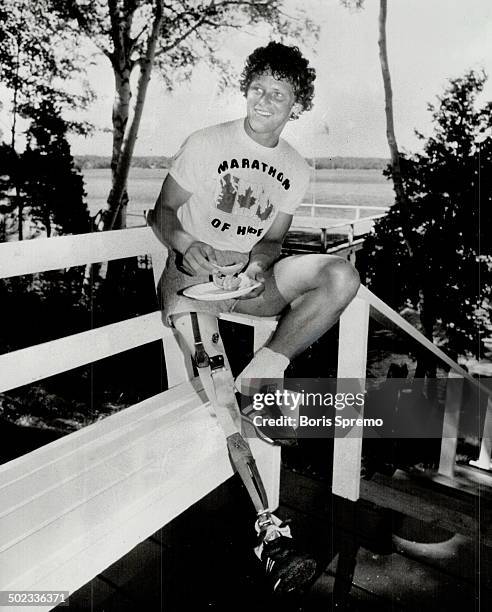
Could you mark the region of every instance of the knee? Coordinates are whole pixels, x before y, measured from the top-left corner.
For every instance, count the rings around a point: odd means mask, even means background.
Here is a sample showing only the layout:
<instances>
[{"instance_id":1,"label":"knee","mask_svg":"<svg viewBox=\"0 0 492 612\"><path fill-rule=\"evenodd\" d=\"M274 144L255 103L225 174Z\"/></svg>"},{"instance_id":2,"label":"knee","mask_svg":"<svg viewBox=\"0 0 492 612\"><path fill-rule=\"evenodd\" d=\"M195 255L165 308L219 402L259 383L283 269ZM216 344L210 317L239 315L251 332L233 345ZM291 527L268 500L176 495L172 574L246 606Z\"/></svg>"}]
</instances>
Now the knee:
<instances>
[{"instance_id":1,"label":"knee","mask_svg":"<svg viewBox=\"0 0 492 612\"><path fill-rule=\"evenodd\" d=\"M355 297L360 285L360 280L358 272L350 262L340 257L334 256L326 256L325 260L320 262L320 269L318 273L319 283L328 290L331 300L335 299L340 303L340 307L343 308Z\"/></svg>"}]
</instances>

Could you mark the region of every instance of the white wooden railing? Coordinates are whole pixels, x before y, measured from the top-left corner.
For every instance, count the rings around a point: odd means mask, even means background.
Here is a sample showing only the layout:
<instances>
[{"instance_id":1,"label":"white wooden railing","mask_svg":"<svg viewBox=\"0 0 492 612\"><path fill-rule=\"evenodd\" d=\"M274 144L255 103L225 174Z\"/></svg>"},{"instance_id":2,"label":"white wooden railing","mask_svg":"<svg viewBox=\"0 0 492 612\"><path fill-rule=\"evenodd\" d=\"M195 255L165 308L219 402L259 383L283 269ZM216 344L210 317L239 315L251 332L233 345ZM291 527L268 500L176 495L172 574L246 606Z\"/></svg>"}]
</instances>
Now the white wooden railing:
<instances>
[{"instance_id":1,"label":"white wooden railing","mask_svg":"<svg viewBox=\"0 0 492 612\"><path fill-rule=\"evenodd\" d=\"M390 325L404 332L450 369L448 377L462 381L461 392L465 383L473 386L488 400L483 427L479 460L470 462L472 466L491 471L492 413L492 390L477 380L401 316L365 287L361 286L357 295L342 315L340 323L338 367L337 378L358 378L363 381L366 377L368 324L370 315L377 315L378 320L385 319ZM354 428L347 437L335 439L333 485L332 489L334 493L354 501L359 498L362 436L362 428ZM448 478L453 478L455 470L455 462L462 406L460 394L453 392L446 395L442 432L440 460L438 474ZM453 381L453 391L459 386Z\"/></svg>"},{"instance_id":2,"label":"white wooden railing","mask_svg":"<svg viewBox=\"0 0 492 612\"><path fill-rule=\"evenodd\" d=\"M160 311L8 353L0 356L0 393L156 340L162 340L169 383L174 388L1 466L0 471L0 589L57 589L73 591L233 474L220 430L204 406L208 404L199 383L193 376L189 357L182 352L172 331L162 325ZM152 256L155 280L161 276L167 253L149 228L141 228L0 244L0 278L33 273L147 254ZM451 368L452 375L480 388L489 398L478 465L487 470L490 465L490 440L492 436L492 405L490 389L481 384L364 286L340 318L338 378L366 379L368 323L371 311L377 311ZM359 498L362 434L360 427L334 443L333 493L354 501ZM461 407L454 397L447 402L443 426L440 473L449 477L453 475ZM274 508L278 504L279 450L253 440L255 454ZM275 328L276 320L229 314L223 318L255 326L255 349L262 345Z\"/></svg>"},{"instance_id":3,"label":"white wooden railing","mask_svg":"<svg viewBox=\"0 0 492 612\"><path fill-rule=\"evenodd\" d=\"M349 249L355 245L354 241L356 234L367 234L371 229L375 220L385 217L390 207L386 206L319 204L310 202L301 204L297 210L292 223L292 229L316 229L320 231L321 244L323 251L328 253L332 252L336 253L343 249ZM329 249L328 236L334 233L347 234L347 242ZM338 216L329 217L334 210L342 210L355 211L354 218L342 219ZM309 208L309 215L303 215L303 209ZM379 211L375 214L360 214L369 211ZM355 257L351 256L351 261L355 264ZM363 238L358 241L363 243ZM320 212L319 216L316 211Z\"/></svg>"},{"instance_id":4,"label":"white wooden railing","mask_svg":"<svg viewBox=\"0 0 492 612\"><path fill-rule=\"evenodd\" d=\"M318 204L314 202L303 202L298 208L293 218L292 229L306 229L319 230L321 234L321 245L326 252L331 252L328 248L328 237L329 233L339 232L347 234L347 248L354 244L354 239L358 232L368 233L375 220L385 217L391 206L382 206L334 204ZM338 211L342 210L355 211L354 218L342 219L338 216L329 216L334 210ZM127 212L127 216L132 216L140 218L142 222L142 226L146 224L147 209L145 209L140 213ZM304 214L303 209L309 209L309 215ZM372 214L361 214L370 210ZM339 250L341 245L338 245L335 250ZM316 215L316 211L320 211L320 215Z\"/></svg>"},{"instance_id":5,"label":"white wooden railing","mask_svg":"<svg viewBox=\"0 0 492 612\"><path fill-rule=\"evenodd\" d=\"M61 590L73 592L231 476L233 472L222 433L211 413L199 381L194 379L190 359L181 350L173 331L163 326L160 311L152 313L0 355L0 393L122 352L152 341L162 340L170 389L14 460L0 466L0 590ZM0 244L0 279L145 254L152 255L155 278L160 277L167 253L148 227L128 230ZM273 510L279 504L280 449L252 438L251 445ZM259 347L271 333L276 321L255 322L255 347Z\"/></svg>"},{"instance_id":6,"label":"white wooden railing","mask_svg":"<svg viewBox=\"0 0 492 612\"><path fill-rule=\"evenodd\" d=\"M360 214L364 211L380 211L376 214L382 214L387 213L391 206L369 205L343 204L322 204L314 202L304 202L300 204L299 208L310 208L310 216L315 217L317 211L328 213L332 210L341 210L355 211L354 218L346 220L349 222L369 218Z\"/></svg>"}]
</instances>

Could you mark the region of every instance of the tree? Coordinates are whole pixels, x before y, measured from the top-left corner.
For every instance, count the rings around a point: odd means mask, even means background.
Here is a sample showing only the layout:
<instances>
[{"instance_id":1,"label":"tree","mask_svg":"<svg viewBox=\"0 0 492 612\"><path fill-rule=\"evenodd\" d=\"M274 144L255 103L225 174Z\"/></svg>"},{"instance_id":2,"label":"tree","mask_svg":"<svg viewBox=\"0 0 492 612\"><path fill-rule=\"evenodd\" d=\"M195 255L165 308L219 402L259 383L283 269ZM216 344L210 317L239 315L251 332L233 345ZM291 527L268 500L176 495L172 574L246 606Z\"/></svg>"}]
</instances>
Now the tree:
<instances>
[{"instance_id":1,"label":"tree","mask_svg":"<svg viewBox=\"0 0 492 612\"><path fill-rule=\"evenodd\" d=\"M405 245L409 252L412 253L413 234L400 166L400 157L394 125L393 96L388 56L386 31L387 13L387 0L380 0L380 7L378 21L378 35L379 57L383 82L385 100L386 134L391 161L389 175L392 179L395 193L394 213L398 213L401 220L402 229L405 239ZM364 5L364 0L341 0L342 5L353 10L361 10Z\"/></svg>"},{"instance_id":2,"label":"tree","mask_svg":"<svg viewBox=\"0 0 492 612\"><path fill-rule=\"evenodd\" d=\"M378 24L379 26L379 37L378 41L380 62L384 88L385 96L386 135L391 158L390 170L396 197L395 204L399 212L402 219L407 248L411 251L412 231L409 222L409 217L406 205L406 200L400 165L400 155L397 142L394 125L393 96L387 49L386 24L387 16L387 0L380 0L380 8Z\"/></svg>"},{"instance_id":3,"label":"tree","mask_svg":"<svg viewBox=\"0 0 492 612\"><path fill-rule=\"evenodd\" d=\"M378 24L379 26L379 37L378 41L380 62L385 95L386 134L391 157L391 169L396 197L396 202L404 203L405 199L403 183L401 175L399 153L394 126L393 97L387 49L386 24L387 14L387 0L380 0L380 8Z\"/></svg>"},{"instance_id":4,"label":"tree","mask_svg":"<svg viewBox=\"0 0 492 612\"><path fill-rule=\"evenodd\" d=\"M58 233L84 233L90 231L90 215L84 200L85 195L83 177L75 167L67 137L69 126L61 116L60 110L50 99L41 100L39 107L31 110L32 122L27 132L27 147L20 157L20 165L22 169L22 187L24 194L25 205L29 207L31 216L34 220L42 223L49 238L55 226Z\"/></svg>"},{"instance_id":5,"label":"tree","mask_svg":"<svg viewBox=\"0 0 492 612\"><path fill-rule=\"evenodd\" d=\"M18 181L13 179L18 175L18 162L17 155L10 145L0 141L0 217L1 225L0 242L6 240L7 235L12 233L12 226L15 222L12 212L17 209L17 215L22 215L22 209ZM18 221L17 224L17 233L21 241L23 237L23 223ZM17 190L14 194L13 191L17 186Z\"/></svg>"},{"instance_id":6,"label":"tree","mask_svg":"<svg viewBox=\"0 0 492 612\"><path fill-rule=\"evenodd\" d=\"M470 71L463 76L453 79L435 104L428 104L435 127L430 137L416 132L423 145L423 152L412 155L401 155L402 180L409 203L410 222L414 230L414 249L411 257L405 246L400 217L391 209L387 216L377 223L375 235L367 241L370 286L383 298L397 308L407 304L420 309L425 334L432 338L438 324L444 336L443 341L454 355L469 353L479 355L482 347L480 340L491 322L492 250L490 231L492 224L492 101L477 109L476 100L486 81L485 73Z\"/></svg>"},{"instance_id":7,"label":"tree","mask_svg":"<svg viewBox=\"0 0 492 612\"><path fill-rule=\"evenodd\" d=\"M297 38L307 32L317 32L316 26L306 17L290 17L283 10L283 0L168 0L94 0L90 2L83 0L52 0L52 8L73 30L76 26L107 58L111 64L115 80L115 93L112 116L113 140L111 165L112 185L101 229L126 226L127 179L144 106L147 89L154 68L158 70L170 90L178 80L189 76L194 66L203 59L226 75L228 68L228 62L220 56L220 33L265 23L282 38L291 35ZM137 85L133 90L132 76L137 69L139 73ZM134 95L135 101L132 114L130 105Z\"/></svg>"},{"instance_id":8,"label":"tree","mask_svg":"<svg viewBox=\"0 0 492 612\"><path fill-rule=\"evenodd\" d=\"M79 92L74 85L74 77L81 75L85 67L85 59L78 51L77 36L67 31L59 17L50 10L50 0L40 0L34 3L27 0L0 0L0 19L2 26L0 33L0 81L11 95L10 116L11 121L10 142L2 145L0 153L2 157L2 208L4 212L17 209L19 240L23 239L23 214L24 204L20 188L20 165L18 135L18 117L31 121L43 101L49 100L56 105L59 113L65 113L70 110L84 108L92 98L92 94L86 82L79 83ZM89 127L85 122L74 121L65 123L69 130L86 133Z\"/></svg>"},{"instance_id":9,"label":"tree","mask_svg":"<svg viewBox=\"0 0 492 612\"><path fill-rule=\"evenodd\" d=\"M27 143L25 151L18 153L8 145L0 145L0 164L3 170L0 179L0 194L7 203L0 207L0 212L7 213L12 212L12 206L8 204L8 193L13 187L12 176L15 176L15 201L21 203L21 210L27 210L32 221L43 229L47 236L50 237L54 228L59 233L82 233L90 230L90 218L88 209L84 201L85 194L82 175L76 170L67 139L68 124L62 117L55 103L47 98L33 108L24 111L30 115L30 125L26 131Z\"/></svg>"}]
</instances>

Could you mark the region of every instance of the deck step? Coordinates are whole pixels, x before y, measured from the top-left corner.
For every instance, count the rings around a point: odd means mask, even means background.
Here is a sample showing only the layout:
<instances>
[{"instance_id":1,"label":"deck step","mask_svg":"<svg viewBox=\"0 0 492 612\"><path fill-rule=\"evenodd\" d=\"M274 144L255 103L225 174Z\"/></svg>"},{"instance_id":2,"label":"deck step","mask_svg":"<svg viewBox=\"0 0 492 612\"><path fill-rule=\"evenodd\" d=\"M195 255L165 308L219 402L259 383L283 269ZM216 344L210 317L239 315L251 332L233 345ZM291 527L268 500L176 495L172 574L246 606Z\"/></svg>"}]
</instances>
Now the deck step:
<instances>
[{"instance_id":1,"label":"deck step","mask_svg":"<svg viewBox=\"0 0 492 612\"><path fill-rule=\"evenodd\" d=\"M477 583L469 583L396 553L385 555L376 554L362 547L358 552L353 584L356 588L395 606L399 609L411 611L421 609L446 610L453 609L472 610L480 601L480 594ZM334 575L336 568L336 561L328 569L329 574Z\"/></svg>"},{"instance_id":2,"label":"deck step","mask_svg":"<svg viewBox=\"0 0 492 612\"><path fill-rule=\"evenodd\" d=\"M492 546L492 511L489 503L481 503L479 495L482 491L479 484L475 495L455 487L447 487L442 478L438 481L434 479L430 481L423 478L417 480L398 470L393 477L377 474L369 481L361 481L361 498L369 501L381 507L393 510L438 526L454 533L458 533L475 539L479 539L488 546Z\"/></svg>"}]
</instances>

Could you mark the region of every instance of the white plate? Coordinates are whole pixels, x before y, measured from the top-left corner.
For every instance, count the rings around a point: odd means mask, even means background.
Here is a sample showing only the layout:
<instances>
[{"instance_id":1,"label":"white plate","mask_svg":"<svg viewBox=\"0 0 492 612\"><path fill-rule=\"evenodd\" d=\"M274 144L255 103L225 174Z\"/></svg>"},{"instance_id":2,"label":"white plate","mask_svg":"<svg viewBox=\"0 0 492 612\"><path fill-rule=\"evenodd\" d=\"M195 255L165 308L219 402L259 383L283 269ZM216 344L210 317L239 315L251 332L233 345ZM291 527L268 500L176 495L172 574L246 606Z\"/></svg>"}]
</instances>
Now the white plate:
<instances>
[{"instance_id":1,"label":"white plate","mask_svg":"<svg viewBox=\"0 0 492 612\"><path fill-rule=\"evenodd\" d=\"M228 299L231 299L245 295L262 284L258 281L249 286L230 291L224 290L218 287L212 282L204 283L192 286L187 288L182 291L183 295L190 298L205 301L216 301Z\"/></svg>"}]
</instances>

